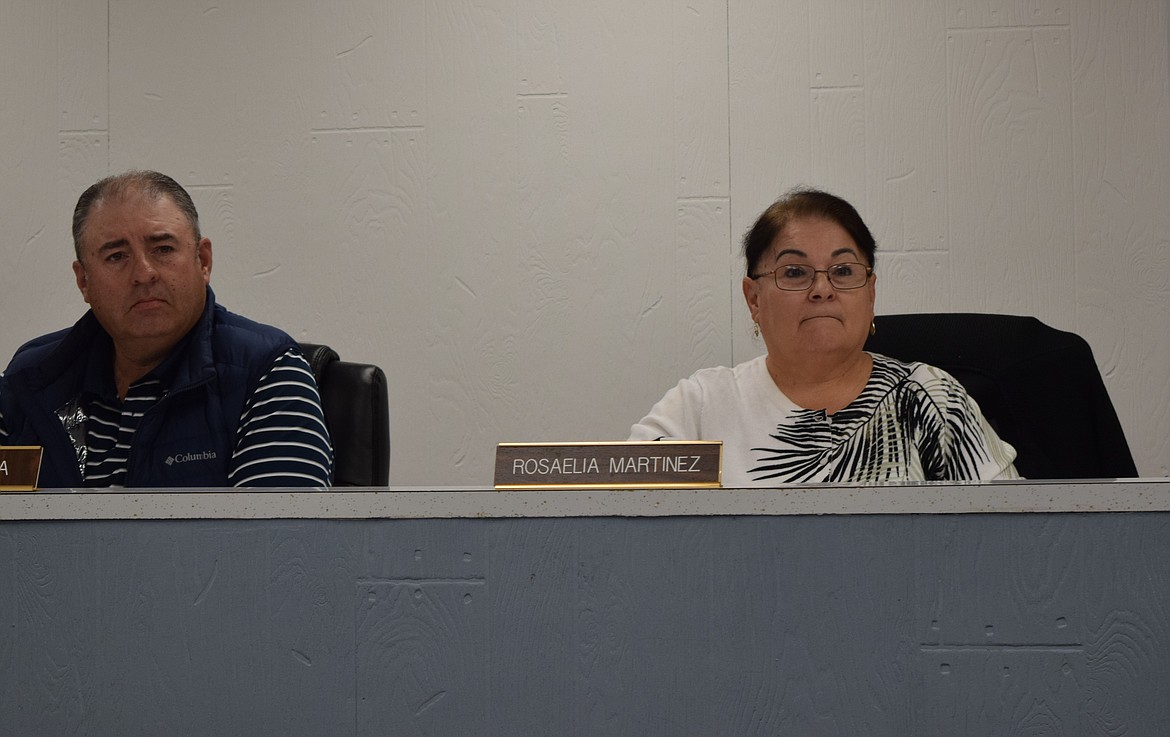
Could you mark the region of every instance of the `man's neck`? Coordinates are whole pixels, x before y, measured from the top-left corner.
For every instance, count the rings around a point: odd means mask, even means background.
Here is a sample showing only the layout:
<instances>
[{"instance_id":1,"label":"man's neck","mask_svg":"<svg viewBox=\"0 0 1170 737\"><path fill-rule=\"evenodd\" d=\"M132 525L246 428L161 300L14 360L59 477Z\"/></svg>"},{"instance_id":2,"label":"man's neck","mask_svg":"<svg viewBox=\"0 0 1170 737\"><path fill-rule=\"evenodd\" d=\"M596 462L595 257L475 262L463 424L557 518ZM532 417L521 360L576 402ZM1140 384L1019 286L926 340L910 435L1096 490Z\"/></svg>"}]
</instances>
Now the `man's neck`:
<instances>
[{"instance_id":1,"label":"man's neck","mask_svg":"<svg viewBox=\"0 0 1170 737\"><path fill-rule=\"evenodd\" d=\"M124 400L128 392L130 386L158 366L166 357L168 351L147 351L135 352L115 347L113 367L115 384L119 400Z\"/></svg>"}]
</instances>

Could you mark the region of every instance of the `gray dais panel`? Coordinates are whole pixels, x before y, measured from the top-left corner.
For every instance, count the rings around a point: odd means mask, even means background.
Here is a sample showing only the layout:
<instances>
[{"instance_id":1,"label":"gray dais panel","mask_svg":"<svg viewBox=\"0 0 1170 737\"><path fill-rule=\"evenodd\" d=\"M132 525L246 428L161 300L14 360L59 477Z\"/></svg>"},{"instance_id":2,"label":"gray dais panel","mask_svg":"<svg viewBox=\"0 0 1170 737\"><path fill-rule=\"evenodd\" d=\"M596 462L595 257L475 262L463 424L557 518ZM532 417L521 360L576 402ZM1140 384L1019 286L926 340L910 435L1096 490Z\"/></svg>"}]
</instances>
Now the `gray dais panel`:
<instances>
[{"instance_id":1,"label":"gray dais panel","mask_svg":"<svg viewBox=\"0 0 1170 737\"><path fill-rule=\"evenodd\" d=\"M365 520L141 520L0 522L0 734L389 735L753 735L1170 735L1170 512L1145 513Z\"/></svg>"}]
</instances>

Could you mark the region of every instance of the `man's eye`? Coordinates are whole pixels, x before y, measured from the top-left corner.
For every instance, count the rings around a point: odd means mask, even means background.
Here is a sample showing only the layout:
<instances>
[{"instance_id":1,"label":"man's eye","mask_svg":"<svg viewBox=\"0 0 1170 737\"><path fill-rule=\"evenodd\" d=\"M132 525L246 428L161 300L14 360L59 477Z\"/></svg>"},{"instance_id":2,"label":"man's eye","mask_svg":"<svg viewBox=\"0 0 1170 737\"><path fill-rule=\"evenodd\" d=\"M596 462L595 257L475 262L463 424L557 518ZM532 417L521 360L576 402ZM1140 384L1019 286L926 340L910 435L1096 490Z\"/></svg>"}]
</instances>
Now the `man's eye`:
<instances>
[{"instance_id":1,"label":"man's eye","mask_svg":"<svg viewBox=\"0 0 1170 737\"><path fill-rule=\"evenodd\" d=\"M105 261L111 263L119 262L125 258L125 254L121 252L115 252L106 255Z\"/></svg>"},{"instance_id":2,"label":"man's eye","mask_svg":"<svg viewBox=\"0 0 1170 737\"><path fill-rule=\"evenodd\" d=\"M155 249L157 253L162 254L168 254L172 253L177 249L172 245L158 245Z\"/></svg>"}]
</instances>

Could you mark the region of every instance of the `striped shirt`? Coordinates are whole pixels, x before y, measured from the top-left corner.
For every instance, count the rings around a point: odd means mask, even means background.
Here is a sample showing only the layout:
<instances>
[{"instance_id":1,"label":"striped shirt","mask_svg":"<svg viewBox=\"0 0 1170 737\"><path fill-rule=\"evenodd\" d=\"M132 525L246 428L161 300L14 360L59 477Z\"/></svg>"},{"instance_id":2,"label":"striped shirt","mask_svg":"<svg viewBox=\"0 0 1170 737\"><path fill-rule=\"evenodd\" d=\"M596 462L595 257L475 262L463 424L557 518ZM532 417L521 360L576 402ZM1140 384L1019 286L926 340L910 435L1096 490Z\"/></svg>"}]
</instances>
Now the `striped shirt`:
<instances>
[{"instance_id":1,"label":"striped shirt","mask_svg":"<svg viewBox=\"0 0 1170 737\"><path fill-rule=\"evenodd\" d=\"M308 363L299 353L290 349L265 373L246 405L241 420L237 442L229 468L229 483L235 487L331 486L333 457L319 394Z\"/></svg>"},{"instance_id":2,"label":"striped shirt","mask_svg":"<svg viewBox=\"0 0 1170 737\"><path fill-rule=\"evenodd\" d=\"M294 348L278 358L261 379L245 406L228 470L229 485L237 487L330 487L333 469L331 446L319 395L307 362ZM131 385L124 400L93 395L86 401L85 442L78 455L86 487L125 487L133 437L144 415L164 397L164 384L151 372ZM7 440L8 432L0 414L0 445Z\"/></svg>"}]
</instances>

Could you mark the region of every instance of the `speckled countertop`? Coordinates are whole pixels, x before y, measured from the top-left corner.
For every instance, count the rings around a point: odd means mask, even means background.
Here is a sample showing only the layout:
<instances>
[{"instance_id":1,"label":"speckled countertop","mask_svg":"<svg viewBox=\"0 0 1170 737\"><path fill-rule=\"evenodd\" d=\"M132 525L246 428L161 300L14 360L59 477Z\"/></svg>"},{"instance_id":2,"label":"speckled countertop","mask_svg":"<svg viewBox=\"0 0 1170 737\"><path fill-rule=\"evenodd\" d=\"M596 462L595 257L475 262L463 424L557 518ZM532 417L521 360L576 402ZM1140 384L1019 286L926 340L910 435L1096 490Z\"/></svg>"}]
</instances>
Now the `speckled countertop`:
<instances>
[{"instance_id":1,"label":"speckled countertop","mask_svg":"<svg viewBox=\"0 0 1170 737\"><path fill-rule=\"evenodd\" d=\"M931 483L883 486L810 485L767 489L570 490L558 489L496 491L490 488L390 488L317 491L159 490L0 492L0 520L124 519L468 518L740 515L925 514L1043 512L1107 512L1170 511L1170 478L1079 481L1025 481L967 484Z\"/></svg>"}]
</instances>

